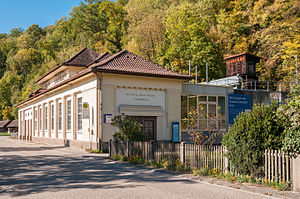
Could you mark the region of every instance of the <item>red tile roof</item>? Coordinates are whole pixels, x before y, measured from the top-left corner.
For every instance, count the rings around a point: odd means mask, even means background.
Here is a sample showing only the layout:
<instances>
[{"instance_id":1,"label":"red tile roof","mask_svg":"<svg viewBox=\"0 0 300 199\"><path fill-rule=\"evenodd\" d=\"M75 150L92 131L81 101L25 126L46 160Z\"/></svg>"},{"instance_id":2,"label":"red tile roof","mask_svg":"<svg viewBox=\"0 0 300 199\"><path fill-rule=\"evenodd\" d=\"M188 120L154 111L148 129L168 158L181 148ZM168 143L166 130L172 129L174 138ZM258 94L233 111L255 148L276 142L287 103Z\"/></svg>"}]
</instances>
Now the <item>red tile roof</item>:
<instances>
[{"instance_id":1,"label":"red tile roof","mask_svg":"<svg viewBox=\"0 0 300 199\"><path fill-rule=\"evenodd\" d=\"M27 96L30 98L36 96L38 94L43 92L47 90L48 89L40 88L34 92L33 92Z\"/></svg>"},{"instance_id":2,"label":"red tile roof","mask_svg":"<svg viewBox=\"0 0 300 199\"><path fill-rule=\"evenodd\" d=\"M10 122L10 120L6 120L4 121L0 121L0 128L4 128L7 127L7 126Z\"/></svg>"},{"instance_id":3,"label":"red tile roof","mask_svg":"<svg viewBox=\"0 0 300 199\"><path fill-rule=\"evenodd\" d=\"M7 128L19 127L18 126L18 120L14 120L10 122L7 126Z\"/></svg>"},{"instance_id":4,"label":"red tile roof","mask_svg":"<svg viewBox=\"0 0 300 199\"><path fill-rule=\"evenodd\" d=\"M72 57L63 63L63 65L70 66L82 66L86 67L92 64L98 59L99 55L99 54L92 50L88 48L84 48Z\"/></svg>"},{"instance_id":5,"label":"red tile roof","mask_svg":"<svg viewBox=\"0 0 300 199\"><path fill-rule=\"evenodd\" d=\"M37 80L35 83L37 83L50 74L63 66L72 66L87 67L95 62L106 58L112 54L107 53L107 52L100 55L94 51L88 48L83 48L82 50L77 53L69 59L53 69Z\"/></svg>"},{"instance_id":6,"label":"red tile roof","mask_svg":"<svg viewBox=\"0 0 300 199\"><path fill-rule=\"evenodd\" d=\"M137 75L147 76L162 77L180 79L191 79L191 77L187 75L182 74L171 71L154 63L136 55L126 50L124 50L115 55L111 56L107 59L101 61L90 66L94 69L94 70L112 73L130 74Z\"/></svg>"},{"instance_id":7,"label":"red tile roof","mask_svg":"<svg viewBox=\"0 0 300 199\"><path fill-rule=\"evenodd\" d=\"M95 62L93 63L98 63L104 60L109 58L109 57L113 56L113 55L107 52L104 53L98 56Z\"/></svg>"},{"instance_id":8,"label":"red tile roof","mask_svg":"<svg viewBox=\"0 0 300 199\"><path fill-rule=\"evenodd\" d=\"M245 56L244 55L257 58L257 59L261 59L262 58L255 55L250 54L246 52L245 52L238 54L229 56L224 58L226 60L241 56Z\"/></svg>"}]
</instances>

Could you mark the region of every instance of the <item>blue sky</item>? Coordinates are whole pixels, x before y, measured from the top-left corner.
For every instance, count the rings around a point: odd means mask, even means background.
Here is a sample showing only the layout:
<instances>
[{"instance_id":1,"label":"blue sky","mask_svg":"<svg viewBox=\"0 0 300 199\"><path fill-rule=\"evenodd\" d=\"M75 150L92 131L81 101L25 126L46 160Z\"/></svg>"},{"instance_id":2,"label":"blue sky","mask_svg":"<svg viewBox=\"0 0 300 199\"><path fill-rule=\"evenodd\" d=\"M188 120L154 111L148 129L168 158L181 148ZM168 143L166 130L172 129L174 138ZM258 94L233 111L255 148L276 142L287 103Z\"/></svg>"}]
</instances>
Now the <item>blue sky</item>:
<instances>
[{"instance_id":1,"label":"blue sky","mask_svg":"<svg viewBox=\"0 0 300 199\"><path fill-rule=\"evenodd\" d=\"M12 28L22 27L25 31L29 26L33 24L37 24L43 27L53 24L59 19L64 16L69 17L68 13L71 11L74 6L78 6L81 0L0 0L0 33L9 33Z\"/></svg>"}]
</instances>

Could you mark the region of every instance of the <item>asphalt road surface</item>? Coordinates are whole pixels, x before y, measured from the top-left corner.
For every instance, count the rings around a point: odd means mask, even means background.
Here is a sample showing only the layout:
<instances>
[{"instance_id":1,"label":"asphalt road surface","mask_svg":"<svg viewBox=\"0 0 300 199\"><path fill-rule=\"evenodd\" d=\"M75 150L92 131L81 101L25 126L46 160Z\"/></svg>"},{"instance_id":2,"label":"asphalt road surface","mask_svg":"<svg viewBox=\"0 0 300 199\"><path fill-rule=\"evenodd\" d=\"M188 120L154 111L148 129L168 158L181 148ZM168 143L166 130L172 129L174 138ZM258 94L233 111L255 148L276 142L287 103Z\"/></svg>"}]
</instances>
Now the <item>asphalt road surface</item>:
<instances>
[{"instance_id":1,"label":"asphalt road surface","mask_svg":"<svg viewBox=\"0 0 300 199\"><path fill-rule=\"evenodd\" d=\"M163 172L156 169L133 166L129 164L120 164L106 159L104 155L97 155L89 154L79 149L73 148L65 148L57 146L45 145L17 140L13 140L7 137L0 136L0 198L9 198L13 197L24 198L40 198L44 199L53 198L123 198L133 199L136 198L156 198L160 199L169 198L229 198L227 199L240 198L244 199L253 198L274 198L266 195L219 185L211 184L193 179L189 179L182 175Z\"/></svg>"}]
</instances>

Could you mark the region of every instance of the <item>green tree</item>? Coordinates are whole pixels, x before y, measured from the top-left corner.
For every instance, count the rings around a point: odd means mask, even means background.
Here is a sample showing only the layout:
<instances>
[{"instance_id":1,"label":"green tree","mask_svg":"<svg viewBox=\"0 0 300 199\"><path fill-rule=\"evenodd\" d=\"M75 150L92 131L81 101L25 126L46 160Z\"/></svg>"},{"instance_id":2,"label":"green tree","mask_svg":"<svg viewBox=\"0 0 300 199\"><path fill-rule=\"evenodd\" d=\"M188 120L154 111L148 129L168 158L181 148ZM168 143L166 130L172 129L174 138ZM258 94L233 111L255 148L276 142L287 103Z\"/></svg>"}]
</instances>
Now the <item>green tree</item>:
<instances>
[{"instance_id":1,"label":"green tree","mask_svg":"<svg viewBox=\"0 0 300 199\"><path fill-rule=\"evenodd\" d=\"M105 45L108 49L110 51L114 53L122 50L122 45L123 47L122 41L123 37L127 32L128 23L126 19L125 20L126 14L126 12L123 7L119 4L112 1L106 1L102 3L101 2L99 9L99 14L104 17L105 21L104 25L106 27L96 34L100 39L100 44Z\"/></svg>"},{"instance_id":2,"label":"green tree","mask_svg":"<svg viewBox=\"0 0 300 199\"><path fill-rule=\"evenodd\" d=\"M5 106L3 110L2 109L2 114L3 118L1 119L6 120L12 120L13 119L12 112L12 108L9 106Z\"/></svg>"},{"instance_id":3,"label":"green tree","mask_svg":"<svg viewBox=\"0 0 300 199\"><path fill-rule=\"evenodd\" d=\"M195 66L197 65L200 78L205 78L205 63L208 62L209 66L209 73L210 79L223 77L225 74L225 68L222 51L220 47L208 33L209 29L203 22L199 16L202 9L201 5L188 3L183 3L178 6L173 6L167 11L164 22L166 27L165 36L166 37L161 55L163 62L165 65L169 64L175 67L176 71L187 74L188 72L188 60L192 60L192 71L195 71Z\"/></svg>"}]
</instances>

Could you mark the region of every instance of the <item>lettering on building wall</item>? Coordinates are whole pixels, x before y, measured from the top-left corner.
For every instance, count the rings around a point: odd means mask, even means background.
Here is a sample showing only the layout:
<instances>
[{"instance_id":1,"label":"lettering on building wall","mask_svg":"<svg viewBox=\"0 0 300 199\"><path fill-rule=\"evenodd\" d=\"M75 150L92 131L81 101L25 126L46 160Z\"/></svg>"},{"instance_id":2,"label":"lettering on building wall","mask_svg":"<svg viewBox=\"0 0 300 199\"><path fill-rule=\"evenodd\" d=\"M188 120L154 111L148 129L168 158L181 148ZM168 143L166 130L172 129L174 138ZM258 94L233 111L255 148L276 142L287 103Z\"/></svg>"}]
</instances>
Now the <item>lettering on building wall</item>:
<instances>
[{"instance_id":1,"label":"lettering on building wall","mask_svg":"<svg viewBox=\"0 0 300 199\"><path fill-rule=\"evenodd\" d=\"M117 107L122 104L129 105L143 105L160 106L164 107L165 105L165 93L162 91L145 90L129 89L118 89L116 92L116 103Z\"/></svg>"}]
</instances>

